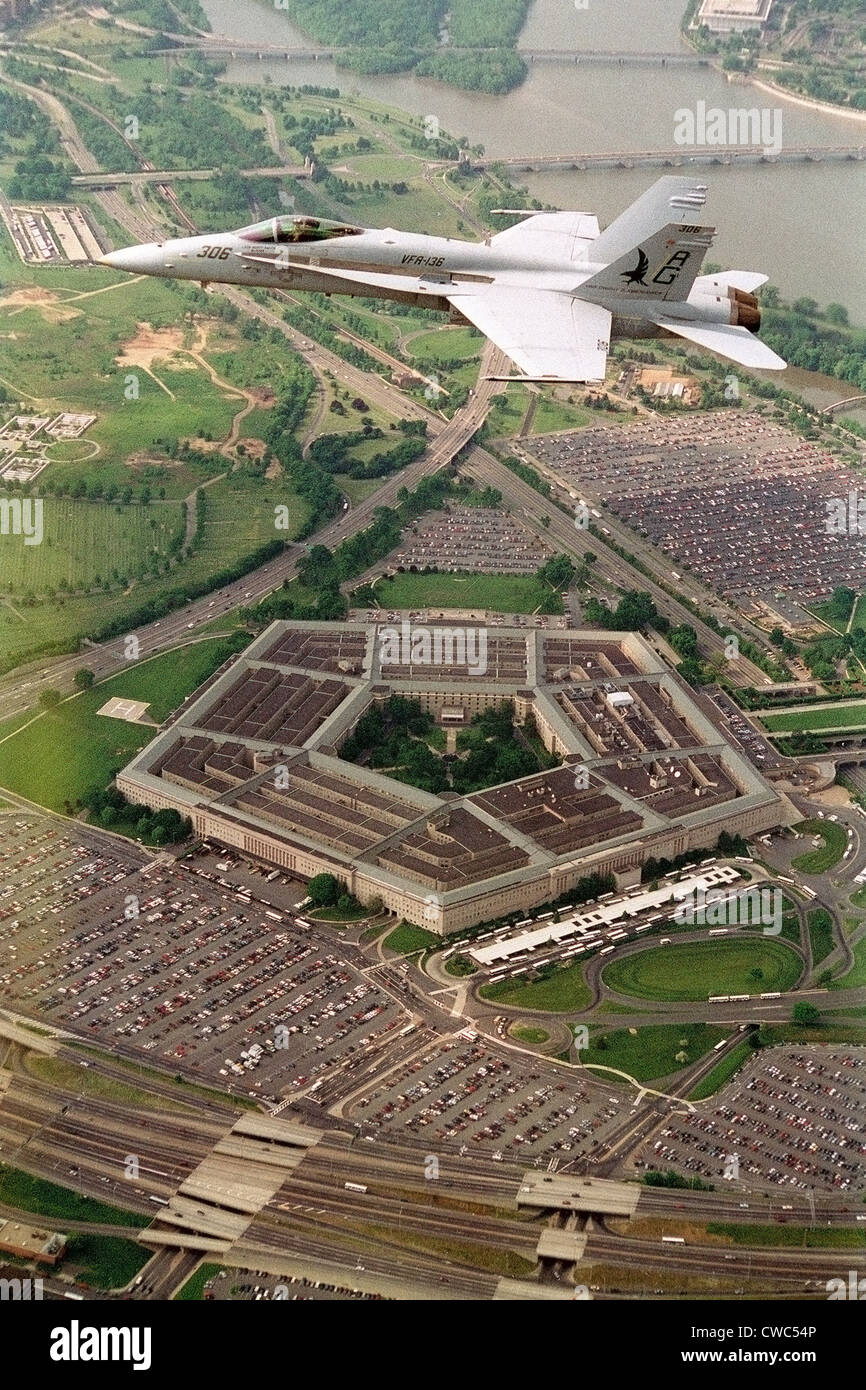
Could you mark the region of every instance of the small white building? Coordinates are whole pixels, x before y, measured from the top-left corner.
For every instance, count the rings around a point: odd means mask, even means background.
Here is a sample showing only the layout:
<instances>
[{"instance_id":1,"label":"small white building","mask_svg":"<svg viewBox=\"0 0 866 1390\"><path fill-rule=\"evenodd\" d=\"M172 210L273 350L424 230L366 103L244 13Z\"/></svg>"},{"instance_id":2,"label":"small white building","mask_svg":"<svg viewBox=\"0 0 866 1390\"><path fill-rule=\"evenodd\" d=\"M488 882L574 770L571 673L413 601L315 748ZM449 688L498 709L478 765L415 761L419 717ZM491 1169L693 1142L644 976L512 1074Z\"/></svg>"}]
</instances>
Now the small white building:
<instances>
[{"instance_id":1,"label":"small white building","mask_svg":"<svg viewBox=\"0 0 866 1390\"><path fill-rule=\"evenodd\" d=\"M695 22L699 25L706 25L711 32L718 34L726 34L757 29L761 29L767 21L774 0L703 0Z\"/></svg>"},{"instance_id":2,"label":"small white building","mask_svg":"<svg viewBox=\"0 0 866 1390\"><path fill-rule=\"evenodd\" d=\"M634 704L634 698L629 692L613 692L606 697L606 702L609 707L614 710L624 710Z\"/></svg>"}]
</instances>

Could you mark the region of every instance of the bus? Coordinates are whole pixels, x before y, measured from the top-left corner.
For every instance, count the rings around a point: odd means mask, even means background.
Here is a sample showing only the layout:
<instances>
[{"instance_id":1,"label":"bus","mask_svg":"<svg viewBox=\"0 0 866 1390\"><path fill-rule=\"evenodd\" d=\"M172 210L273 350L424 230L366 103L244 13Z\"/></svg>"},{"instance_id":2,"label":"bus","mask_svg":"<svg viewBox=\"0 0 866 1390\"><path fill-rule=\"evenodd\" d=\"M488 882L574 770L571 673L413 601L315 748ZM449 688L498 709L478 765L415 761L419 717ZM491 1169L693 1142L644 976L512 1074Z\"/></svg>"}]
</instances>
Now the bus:
<instances>
[{"instance_id":1,"label":"bus","mask_svg":"<svg viewBox=\"0 0 866 1390\"><path fill-rule=\"evenodd\" d=\"M346 1181L344 1184L344 1190L365 1194L367 1193L367 1186L362 1184Z\"/></svg>"},{"instance_id":2,"label":"bus","mask_svg":"<svg viewBox=\"0 0 866 1390\"><path fill-rule=\"evenodd\" d=\"M609 945L601 950L599 954L603 955L607 954L611 952L615 949L615 945Z\"/></svg>"},{"instance_id":3,"label":"bus","mask_svg":"<svg viewBox=\"0 0 866 1390\"><path fill-rule=\"evenodd\" d=\"M662 1236L662 1243L677 1244L685 1244L685 1239L680 1236Z\"/></svg>"},{"instance_id":4,"label":"bus","mask_svg":"<svg viewBox=\"0 0 866 1390\"><path fill-rule=\"evenodd\" d=\"M724 1048L727 1042L727 1039L722 1039L713 1047L713 1051L719 1051Z\"/></svg>"}]
</instances>

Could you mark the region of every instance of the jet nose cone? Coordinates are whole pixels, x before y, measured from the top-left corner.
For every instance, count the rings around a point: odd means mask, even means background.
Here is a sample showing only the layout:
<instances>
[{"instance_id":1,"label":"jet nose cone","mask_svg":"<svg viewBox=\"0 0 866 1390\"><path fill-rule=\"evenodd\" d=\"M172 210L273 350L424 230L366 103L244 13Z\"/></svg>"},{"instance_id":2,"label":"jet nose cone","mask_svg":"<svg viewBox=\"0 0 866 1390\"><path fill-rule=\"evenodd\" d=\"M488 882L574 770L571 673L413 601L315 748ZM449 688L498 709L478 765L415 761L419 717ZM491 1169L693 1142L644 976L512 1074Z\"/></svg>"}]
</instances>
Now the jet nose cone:
<instances>
[{"instance_id":1,"label":"jet nose cone","mask_svg":"<svg viewBox=\"0 0 866 1390\"><path fill-rule=\"evenodd\" d=\"M162 262L162 249L158 243L150 243L111 252L100 258L96 263L113 269L140 274L152 274L159 269Z\"/></svg>"}]
</instances>

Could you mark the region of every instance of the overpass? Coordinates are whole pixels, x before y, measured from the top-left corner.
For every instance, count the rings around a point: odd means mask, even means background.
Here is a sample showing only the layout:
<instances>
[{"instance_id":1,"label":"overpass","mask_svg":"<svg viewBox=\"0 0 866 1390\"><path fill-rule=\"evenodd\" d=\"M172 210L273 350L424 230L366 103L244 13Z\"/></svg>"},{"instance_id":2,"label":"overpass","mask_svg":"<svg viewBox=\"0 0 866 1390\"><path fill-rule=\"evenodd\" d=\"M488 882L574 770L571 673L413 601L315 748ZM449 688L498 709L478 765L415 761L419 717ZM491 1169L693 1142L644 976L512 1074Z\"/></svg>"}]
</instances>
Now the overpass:
<instances>
[{"instance_id":1,"label":"overpass","mask_svg":"<svg viewBox=\"0 0 866 1390\"><path fill-rule=\"evenodd\" d=\"M72 175L71 183L78 187L101 188L148 183L158 184L169 181L205 181L216 177L222 172L218 169L194 169L148 170L143 169L132 172L107 172ZM274 166L241 170L240 176L250 178L308 178L311 174L311 166L307 164L300 166Z\"/></svg>"}]
</instances>

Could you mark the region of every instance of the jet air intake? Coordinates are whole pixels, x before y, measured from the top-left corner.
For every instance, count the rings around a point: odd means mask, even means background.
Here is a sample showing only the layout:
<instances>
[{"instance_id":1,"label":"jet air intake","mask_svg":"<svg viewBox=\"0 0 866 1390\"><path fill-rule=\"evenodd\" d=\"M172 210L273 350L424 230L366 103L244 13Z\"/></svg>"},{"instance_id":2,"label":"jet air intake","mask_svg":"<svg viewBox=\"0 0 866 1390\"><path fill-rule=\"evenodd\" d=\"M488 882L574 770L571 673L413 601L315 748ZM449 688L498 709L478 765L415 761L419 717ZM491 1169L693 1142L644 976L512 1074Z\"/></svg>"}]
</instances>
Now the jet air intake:
<instances>
[{"instance_id":1,"label":"jet air intake","mask_svg":"<svg viewBox=\"0 0 866 1390\"><path fill-rule=\"evenodd\" d=\"M761 325L761 311L756 297L748 292L733 288L729 288L729 296L732 302L730 322L735 325L744 327L751 333L758 333Z\"/></svg>"}]
</instances>

